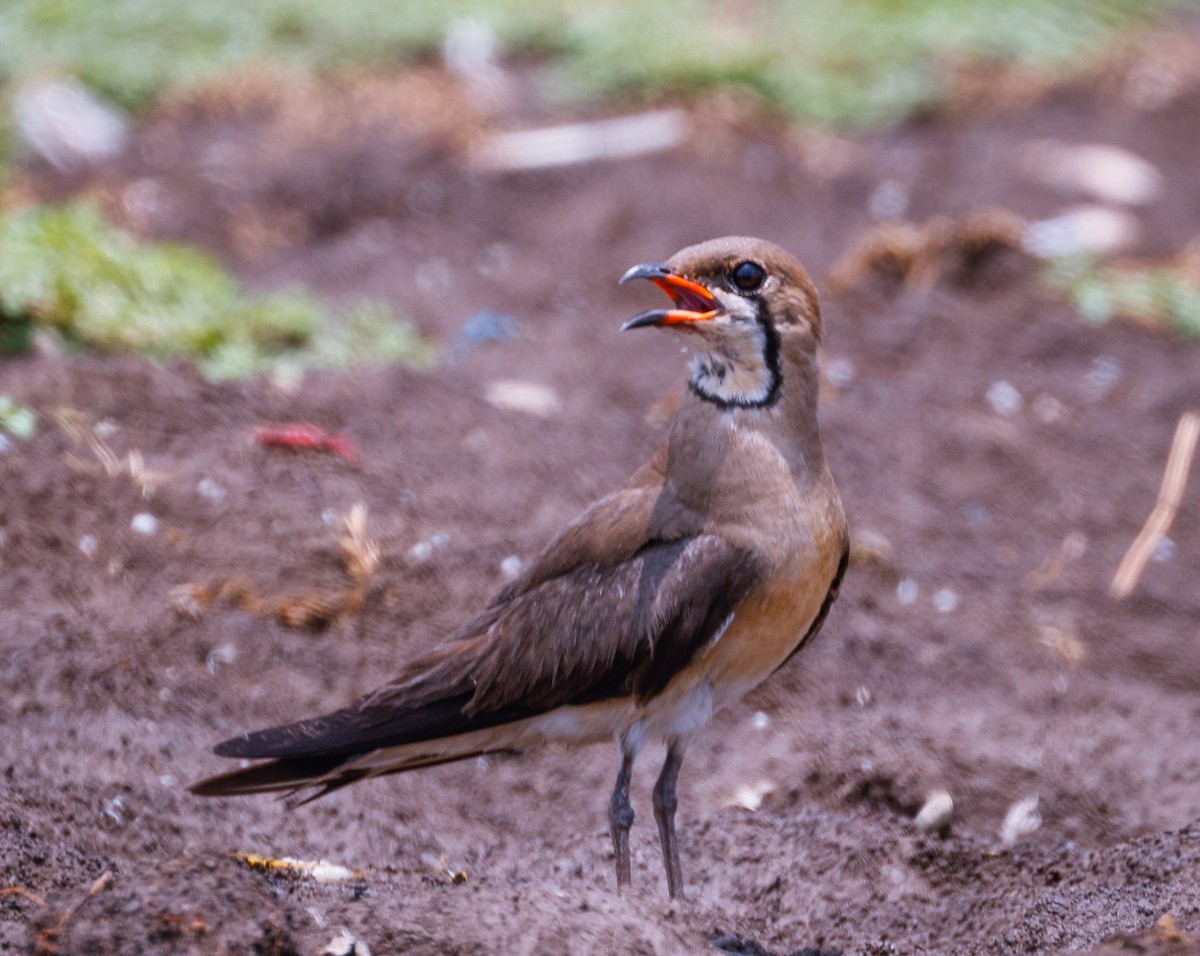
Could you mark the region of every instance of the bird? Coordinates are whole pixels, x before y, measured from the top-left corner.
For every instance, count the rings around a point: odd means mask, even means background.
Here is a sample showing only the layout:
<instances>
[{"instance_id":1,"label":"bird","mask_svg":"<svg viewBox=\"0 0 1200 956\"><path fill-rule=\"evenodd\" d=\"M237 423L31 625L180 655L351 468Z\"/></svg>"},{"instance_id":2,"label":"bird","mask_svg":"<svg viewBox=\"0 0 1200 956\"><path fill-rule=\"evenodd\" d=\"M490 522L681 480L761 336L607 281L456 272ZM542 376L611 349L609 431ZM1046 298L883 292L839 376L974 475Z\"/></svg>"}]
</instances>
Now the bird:
<instances>
[{"instance_id":1,"label":"bird","mask_svg":"<svg viewBox=\"0 0 1200 956\"><path fill-rule=\"evenodd\" d=\"M837 597L848 562L849 540L843 506L823 454L817 419L821 322L816 289L799 261L773 242L747 237L724 237L689 246L663 262L644 262L626 271L619 282L646 279L668 293L673 307L645 310L622 324L622 330L658 328L683 337L692 354L689 377L664 442L625 484L588 507L478 613L448 639L408 662L391 682L332 713L240 735L215 746L216 755L258 762L198 782L189 789L197 795L218 796L279 792L299 805L361 780L549 742L581 744L615 739L620 763L607 811L619 891L630 884L631 774L637 754L649 740L665 744L665 759L652 796L670 898L685 896L676 828L677 781L687 746L717 713L769 677L815 637Z\"/></svg>"}]
</instances>

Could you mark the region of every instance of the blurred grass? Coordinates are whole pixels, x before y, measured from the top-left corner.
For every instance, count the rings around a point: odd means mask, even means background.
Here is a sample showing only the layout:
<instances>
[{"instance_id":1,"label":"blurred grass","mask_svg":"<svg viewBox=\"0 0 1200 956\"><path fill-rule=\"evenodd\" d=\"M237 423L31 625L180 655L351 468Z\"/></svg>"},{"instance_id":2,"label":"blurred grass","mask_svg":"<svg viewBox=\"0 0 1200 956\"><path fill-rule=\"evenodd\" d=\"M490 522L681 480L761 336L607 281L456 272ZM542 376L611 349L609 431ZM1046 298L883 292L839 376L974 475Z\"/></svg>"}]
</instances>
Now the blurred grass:
<instances>
[{"instance_id":1,"label":"blurred grass","mask_svg":"<svg viewBox=\"0 0 1200 956\"><path fill-rule=\"evenodd\" d=\"M430 348L409 324L398 320L382 307L365 305L344 316L331 317L315 299L301 293L249 295L214 261L198 251L170 243L142 244L107 222L91 205L81 203L58 207L39 207L0 218L0 331L10 352L27 348L35 328L51 330L70 345L105 350L135 351L156 359L186 358L195 361L207 377L221 379L273 372L293 376L306 367L341 367L368 362L422 363L430 358Z\"/></svg>"},{"instance_id":2,"label":"blurred grass","mask_svg":"<svg viewBox=\"0 0 1200 956\"><path fill-rule=\"evenodd\" d=\"M32 410L17 403L10 395L0 394L0 433L5 433L16 438L27 439L35 434L37 426L37 416ZM0 451L5 446L0 442Z\"/></svg>"},{"instance_id":3,"label":"blurred grass","mask_svg":"<svg viewBox=\"0 0 1200 956\"><path fill-rule=\"evenodd\" d=\"M1051 262L1045 278L1051 287L1065 294L1082 317L1096 324L1104 324L1117 317L1151 328L1165 328L1186 336L1200 337L1200 282L1184 269L1165 266L1140 266L1107 264L1090 255L1062 257Z\"/></svg>"},{"instance_id":4,"label":"blurred grass","mask_svg":"<svg viewBox=\"0 0 1200 956\"><path fill-rule=\"evenodd\" d=\"M792 113L828 123L861 125L900 117L938 98L942 68L947 60L1024 60L1034 69L1063 69L1085 58L1120 29L1140 23L1182 0L751 0L724 2L700 0L410 0L400 3L375 0L190 0L186 4L146 0L5 0L0 22L0 82L12 82L45 71L68 71L127 108L138 108L166 89L184 86L253 60L274 60L318 71L404 61L434 53L453 20L469 16L492 26L508 53L550 56L563 93L580 98L704 90L732 83L748 87Z\"/></svg>"}]
</instances>

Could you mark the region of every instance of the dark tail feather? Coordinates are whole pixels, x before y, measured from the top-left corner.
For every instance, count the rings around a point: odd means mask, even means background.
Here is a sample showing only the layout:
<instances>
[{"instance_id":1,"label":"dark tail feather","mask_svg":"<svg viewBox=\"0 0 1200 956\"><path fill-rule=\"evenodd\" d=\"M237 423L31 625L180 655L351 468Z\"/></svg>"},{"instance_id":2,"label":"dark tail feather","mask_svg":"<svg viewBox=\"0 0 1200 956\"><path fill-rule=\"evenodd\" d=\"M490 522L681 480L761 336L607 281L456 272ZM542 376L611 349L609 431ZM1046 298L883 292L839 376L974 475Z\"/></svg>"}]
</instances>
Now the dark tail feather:
<instances>
[{"instance_id":1,"label":"dark tail feather","mask_svg":"<svg viewBox=\"0 0 1200 956\"><path fill-rule=\"evenodd\" d=\"M363 777L362 772L350 772L343 775L351 779L336 778L331 782L327 777L347 760L343 756L329 757L289 758L279 759L210 777L191 785L189 791L200 796L230 796L283 791L294 792L310 786L326 786L319 795Z\"/></svg>"},{"instance_id":2,"label":"dark tail feather","mask_svg":"<svg viewBox=\"0 0 1200 956\"><path fill-rule=\"evenodd\" d=\"M277 759L204 779L190 786L189 791L197 796L220 797L276 792L283 792L284 799L294 797L302 790L317 788L314 792L299 799L288 799L289 806L293 808L304 805L369 776L383 776L472 758L484 754L498 755L516 752L506 748L493 750L475 749L449 754L416 755L391 767L380 769L348 769L336 772L349 759L341 756Z\"/></svg>"}]
</instances>

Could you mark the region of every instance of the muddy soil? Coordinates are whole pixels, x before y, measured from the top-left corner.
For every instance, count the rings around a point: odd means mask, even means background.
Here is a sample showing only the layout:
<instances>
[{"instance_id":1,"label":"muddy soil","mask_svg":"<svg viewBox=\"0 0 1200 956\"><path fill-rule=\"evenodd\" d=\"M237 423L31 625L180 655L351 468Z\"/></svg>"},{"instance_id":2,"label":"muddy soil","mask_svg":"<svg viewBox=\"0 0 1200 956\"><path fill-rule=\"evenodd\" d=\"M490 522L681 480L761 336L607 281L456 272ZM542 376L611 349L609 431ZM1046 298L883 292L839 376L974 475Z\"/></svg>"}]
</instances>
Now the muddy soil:
<instances>
[{"instance_id":1,"label":"muddy soil","mask_svg":"<svg viewBox=\"0 0 1200 956\"><path fill-rule=\"evenodd\" d=\"M214 99L147 117L126 155L83 180L29 170L23 188L48 196L91 190L144 234L200 241L258 287L302 284L336 302L364 294L394 302L451 356L436 368L313 374L291 393L264 381L211 385L183 364L160 369L134 357L39 355L0 363L0 388L40 413L39 434L0 455L0 886L0 949L49 953L319 953L343 928L378 953L915 953L1198 952L1184 937L1200 933L1200 586L1200 486L1194 477L1170 537L1128 601L1107 596L1112 573L1153 505L1176 421L1200 402L1200 344L1125 324L1091 327L1047 291L1023 255L998 248L922 287L867 273L851 292L826 298L824 434L860 552L821 639L749 699L722 714L692 748L681 779L680 818L689 901L667 902L648 798L660 754L644 754L635 773L634 890L616 895L605 811L616 763L611 747L497 757L361 784L291 813L271 798L202 801L184 784L223 767L210 745L238 731L339 706L388 678L401 660L448 633L589 501L621 481L655 446L686 363L667 334L617 332L621 320L646 306L646 290L615 288L624 268L716 234L758 234L792 248L819 278L873 221L881 196L914 221L1001 205L1031 218L1051 215L1081 198L1026 181L1013 151L1039 136L1128 146L1164 174L1162 197L1138 210L1144 254L1168 254L1200 232L1200 188L1195 161L1200 89L1140 109L1102 85L1053 91L1017 112L931 117L853 142L793 132L743 116L736 100L698 106L691 146L652 158L533 174L473 173L451 123L395 128L353 119L338 89L314 121L279 120L294 104ZM356 609L335 610L350 583L336 542L340 517L361 501L385 559ZM306 420L353 436L360 460L266 449L251 440L258 424ZM251 869L232 853L331 861L359 872L335 885ZM481 308L513 316L517 340L452 348L461 328ZM91 449L54 422L56 412L92 426L119 459L136 450L145 466L108 475ZM494 384L518 381L551 391L540 415L488 402ZM954 819L945 835L922 835L912 818L934 790L953 795ZM143 512L156 520L148 536L130 525ZM1020 399L997 413L987 395ZM453 96L425 75L427 96Z\"/></svg>"}]
</instances>

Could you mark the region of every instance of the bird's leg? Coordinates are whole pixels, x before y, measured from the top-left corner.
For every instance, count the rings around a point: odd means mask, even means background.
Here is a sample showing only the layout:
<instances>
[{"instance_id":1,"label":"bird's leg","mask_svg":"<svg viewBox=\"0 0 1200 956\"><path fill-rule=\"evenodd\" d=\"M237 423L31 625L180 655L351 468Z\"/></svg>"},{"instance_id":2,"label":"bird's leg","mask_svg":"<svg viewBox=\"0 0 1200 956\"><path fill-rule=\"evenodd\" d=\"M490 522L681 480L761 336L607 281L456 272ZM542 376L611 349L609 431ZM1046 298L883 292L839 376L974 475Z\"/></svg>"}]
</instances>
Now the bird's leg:
<instances>
[{"instance_id":1,"label":"bird's leg","mask_svg":"<svg viewBox=\"0 0 1200 956\"><path fill-rule=\"evenodd\" d=\"M678 845L675 832L674 819L677 806L676 782L682 762L685 745L678 737L669 742L666 758L653 792L653 806L661 842L670 898L683 898L683 883Z\"/></svg>"},{"instance_id":2,"label":"bird's leg","mask_svg":"<svg viewBox=\"0 0 1200 956\"><path fill-rule=\"evenodd\" d=\"M615 787L610 801L609 814L610 830L615 854L617 883L618 889L631 883L631 863L629 845L629 832L634 820L634 813L629 797L632 769L637 749L626 736L622 736L619 742L621 751L621 762Z\"/></svg>"}]
</instances>

